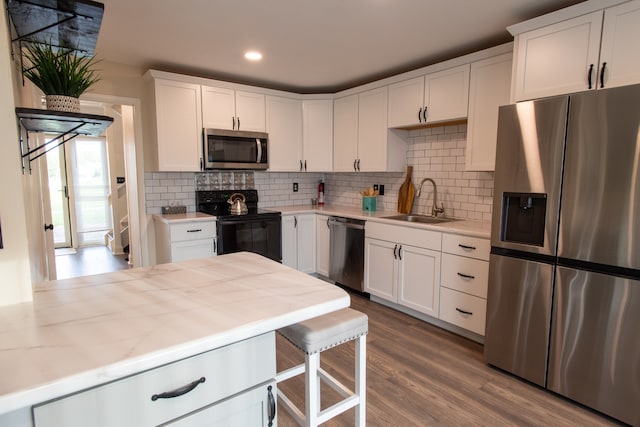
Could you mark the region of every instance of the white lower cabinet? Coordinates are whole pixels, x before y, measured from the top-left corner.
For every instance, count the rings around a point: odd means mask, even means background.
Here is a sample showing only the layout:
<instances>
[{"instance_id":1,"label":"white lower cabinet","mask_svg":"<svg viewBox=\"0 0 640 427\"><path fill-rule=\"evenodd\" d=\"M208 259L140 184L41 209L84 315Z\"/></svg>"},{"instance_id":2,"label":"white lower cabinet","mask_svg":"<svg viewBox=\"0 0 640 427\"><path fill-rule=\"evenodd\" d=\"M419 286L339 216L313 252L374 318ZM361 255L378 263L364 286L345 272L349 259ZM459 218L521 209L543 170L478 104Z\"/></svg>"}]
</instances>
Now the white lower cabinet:
<instances>
[{"instance_id":1,"label":"white lower cabinet","mask_svg":"<svg viewBox=\"0 0 640 427\"><path fill-rule=\"evenodd\" d=\"M154 369L33 407L34 427L92 427L176 425L202 426L209 425L261 426L272 412L269 409L269 393L268 386L273 384L276 372L274 332L265 334L169 364ZM214 420L220 420L221 424L216 424Z\"/></svg>"},{"instance_id":2,"label":"white lower cabinet","mask_svg":"<svg viewBox=\"0 0 640 427\"><path fill-rule=\"evenodd\" d=\"M328 224L329 216L317 214L316 217L316 273L326 277L330 276L329 275L330 249L330 229Z\"/></svg>"},{"instance_id":3,"label":"white lower cabinet","mask_svg":"<svg viewBox=\"0 0 640 427\"><path fill-rule=\"evenodd\" d=\"M156 259L157 263L166 263L183 261L216 255L216 223L215 219L209 220L202 220L183 222L173 222L156 219L155 223L156 235Z\"/></svg>"},{"instance_id":4,"label":"white lower cabinet","mask_svg":"<svg viewBox=\"0 0 640 427\"><path fill-rule=\"evenodd\" d=\"M486 303L487 294L490 244L488 239L448 234L444 233L443 239L442 270L440 292L440 319L444 321L483 336L485 331Z\"/></svg>"},{"instance_id":5,"label":"white lower cabinet","mask_svg":"<svg viewBox=\"0 0 640 427\"><path fill-rule=\"evenodd\" d=\"M316 250L316 234L315 213L310 213L306 214L282 214L282 260L283 264L306 273L311 273L315 272Z\"/></svg>"},{"instance_id":6,"label":"white lower cabinet","mask_svg":"<svg viewBox=\"0 0 640 427\"><path fill-rule=\"evenodd\" d=\"M371 294L431 316L438 317L441 255L441 232L389 225L368 221L365 227L365 291Z\"/></svg>"}]
</instances>

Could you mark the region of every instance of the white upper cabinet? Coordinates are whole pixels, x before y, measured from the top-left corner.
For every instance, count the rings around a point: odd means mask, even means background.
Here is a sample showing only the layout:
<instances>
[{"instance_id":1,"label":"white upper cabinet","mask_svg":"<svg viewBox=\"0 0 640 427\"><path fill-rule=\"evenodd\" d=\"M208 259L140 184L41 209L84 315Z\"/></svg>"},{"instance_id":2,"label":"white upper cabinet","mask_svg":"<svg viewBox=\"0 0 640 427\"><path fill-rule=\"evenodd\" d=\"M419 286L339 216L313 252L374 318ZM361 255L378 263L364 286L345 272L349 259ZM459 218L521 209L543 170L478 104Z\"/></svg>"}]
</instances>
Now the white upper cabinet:
<instances>
[{"instance_id":1,"label":"white upper cabinet","mask_svg":"<svg viewBox=\"0 0 640 427\"><path fill-rule=\"evenodd\" d=\"M269 171L287 172L292 171L300 171L302 166L302 139L303 135L302 126L302 100L271 96L267 96L266 120L267 124L266 129L269 136Z\"/></svg>"},{"instance_id":2,"label":"white upper cabinet","mask_svg":"<svg viewBox=\"0 0 640 427\"><path fill-rule=\"evenodd\" d=\"M512 54L508 53L472 63L470 75L469 106L467 129L466 156L466 170L473 171L493 171L495 167L495 159L498 117L498 106L510 104L510 86L512 67Z\"/></svg>"},{"instance_id":3,"label":"white upper cabinet","mask_svg":"<svg viewBox=\"0 0 640 427\"><path fill-rule=\"evenodd\" d=\"M636 44L640 37L640 0L636 0L576 17L517 35L515 41L512 99L518 101L582 91L618 86L640 82L640 58L637 54Z\"/></svg>"},{"instance_id":4,"label":"white upper cabinet","mask_svg":"<svg viewBox=\"0 0 640 427\"><path fill-rule=\"evenodd\" d=\"M267 132L269 136L269 171L276 172L332 172L333 150L333 100L302 100L271 96L267 96L267 106L266 110L267 124Z\"/></svg>"},{"instance_id":5,"label":"white upper cabinet","mask_svg":"<svg viewBox=\"0 0 640 427\"><path fill-rule=\"evenodd\" d=\"M156 145L149 144L145 151L147 170L168 171L199 171L201 162L202 127L201 100L199 85L150 77L147 84L149 104L153 106L153 114L148 116L148 127L155 139ZM146 77L152 75L148 73Z\"/></svg>"},{"instance_id":6,"label":"white upper cabinet","mask_svg":"<svg viewBox=\"0 0 640 427\"><path fill-rule=\"evenodd\" d=\"M423 117L426 116L426 123L432 123L455 119L463 118L467 116L468 107L469 77L470 68L469 63L461 66L428 75L425 78L425 104L426 114L423 109Z\"/></svg>"},{"instance_id":7,"label":"white upper cabinet","mask_svg":"<svg viewBox=\"0 0 640 427\"><path fill-rule=\"evenodd\" d=\"M334 100L334 150L333 154L334 158L333 163L335 172L352 172L357 171L356 166L358 151L358 94Z\"/></svg>"},{"instance_id":8,"label":"white upper cabinet","mask_svg":"<svg viewBox=\"0 0 640 427\"><path fill-rule=\"evenodd\" d=\"M303 165L305 171L314 172L329 172L333 170L333 100L329 99L323 99L321 100L303 100L302 105L303 117L302 121L303 125Z\"/></svg>"},{"instance_id":9,"label":"white upper cabinet","mask_svg":"<svg viewBox=\"0 0 640 427\"><path fill-rule=\"evenodd\" d=\"M366 171L370 172L387 170L386 158L387 154L387 87L366 91L359 95L358 122L358 155L356 165L358 171Z\"/></svg>"},{"instance_id":10,"label":"white upper cabinet","mask_svg":"<svg viewBox=\"0 0 640 427\"><path fill-rule=\"evenodd\" d=\"M406 165L406 143L396 131L388 129L387 122L387 87L382 87L339 99L334 100L334 172L371 172L402 171Z\"/></svg>"},{"instance_id":11,"label":"white upper cabinet","mask_svg":"<svg viewBox=\"0 0 640 427\"><path fill-rule=\"evenodd\" d=\"M422 113L425 105L424 100L424 91L425 77L420 77L389 85L388 114L388 127L399 127L415 125L423 122L423 118Z\"/></svg>"},{"instance_id":12,"label":"white upper cabinet","mask_svg":"<svg viewBox=\"0 0 640 427\"><path fill-rule=\"evenodd\" d=\"M261 94L218 87L208 86L202 85L202 107L203 127L210 128L264 132L266 128L265 103L265 95Z\"/></svg>"},{"instance_id":13,"label":"white upper cabinet","mask_svg":"<svg viewBox=\"0 0 640 427\"><path fill-rule=\"evenodd\" d=\"M640 0L635 0L605 10L600 55L600 73L604 68L604 74L599 77L599 85L607 88L640 83L640 57L637 45L640 40Z\"/></svg>"},{"instance_id":14,"label":"white upper cabinet","mask_svg":"<svg viewBox=\"0 0 640 427\"><path fill-rule=\"evenodd\" d=\"M388 126L393 128L440 122L455 119L467 117L469 81L469 64L460 66L390 85L389 92Z\"/></svg>"}]
</instances>

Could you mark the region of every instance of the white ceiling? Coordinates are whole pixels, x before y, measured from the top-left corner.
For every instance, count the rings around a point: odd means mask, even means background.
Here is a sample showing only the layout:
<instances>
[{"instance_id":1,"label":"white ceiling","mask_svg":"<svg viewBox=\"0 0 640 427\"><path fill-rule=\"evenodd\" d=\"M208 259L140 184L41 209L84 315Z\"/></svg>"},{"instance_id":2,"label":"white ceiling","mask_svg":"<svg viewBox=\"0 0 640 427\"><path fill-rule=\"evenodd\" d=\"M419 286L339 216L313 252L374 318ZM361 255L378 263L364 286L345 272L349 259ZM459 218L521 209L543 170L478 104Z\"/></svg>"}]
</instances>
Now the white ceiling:
<instances>
[{"instance_id":1,"label":"white ceiling","mask_svg":"<svg viewBox=\"0 0 640 427\"><path fill-rule=\"evenodd\" d=\"M105 60L138 66L305 93L335 92L381 78L418 68L513 40L505 28L509 25L580 2L580 0L181 0L101 0L105 9L95 55ZM249 63L242 55L249 49L261 50L265 58L259 63Z\"/></svg>"}]
</instances>

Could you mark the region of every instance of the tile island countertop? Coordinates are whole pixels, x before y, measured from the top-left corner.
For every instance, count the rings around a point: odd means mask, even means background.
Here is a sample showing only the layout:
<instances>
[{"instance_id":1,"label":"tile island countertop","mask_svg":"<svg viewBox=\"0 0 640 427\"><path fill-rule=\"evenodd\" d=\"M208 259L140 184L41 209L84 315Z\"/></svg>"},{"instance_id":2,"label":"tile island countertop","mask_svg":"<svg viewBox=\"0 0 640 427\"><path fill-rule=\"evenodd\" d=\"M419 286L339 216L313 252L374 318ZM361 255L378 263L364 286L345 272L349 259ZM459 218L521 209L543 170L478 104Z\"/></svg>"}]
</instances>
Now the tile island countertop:
<instances>
[{"instance_id":1,"label":"tile island countertop","mask_svg":"<svg viewBox=\"0 0 640 427\"><path fill-rule=\"evenodd\" d=\"M111 381L249 338L349 306L350 296L340 288L257 255L245 252L176 263L43 283L35 287L33 302L0 307L0 415L51 399Z\"/></svg>"}]
</instances>

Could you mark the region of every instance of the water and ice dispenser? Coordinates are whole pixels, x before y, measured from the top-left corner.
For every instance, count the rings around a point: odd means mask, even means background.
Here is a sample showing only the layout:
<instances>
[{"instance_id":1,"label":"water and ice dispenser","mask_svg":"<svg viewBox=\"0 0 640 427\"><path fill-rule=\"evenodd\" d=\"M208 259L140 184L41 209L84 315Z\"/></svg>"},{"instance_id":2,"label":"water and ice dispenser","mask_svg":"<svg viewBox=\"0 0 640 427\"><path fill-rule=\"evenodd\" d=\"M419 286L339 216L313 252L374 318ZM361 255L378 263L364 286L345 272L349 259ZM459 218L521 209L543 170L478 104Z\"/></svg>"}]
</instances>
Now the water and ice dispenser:
<instances>
[{"instance_id":1,"label":"water and ice dispenser","mask_svg":"<svg viewBox=\"0 0 640 427\"><path fill-rule=\"evenodd\" d=\"M540 246L544 246L544 238L547 198L547 194L535 193L505 193L503 195L500 236L500 240L504 241L529 245Z\"/></svg>"}]
</instances>

